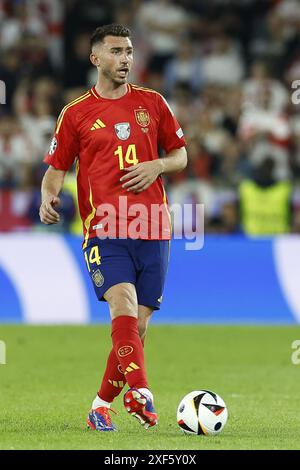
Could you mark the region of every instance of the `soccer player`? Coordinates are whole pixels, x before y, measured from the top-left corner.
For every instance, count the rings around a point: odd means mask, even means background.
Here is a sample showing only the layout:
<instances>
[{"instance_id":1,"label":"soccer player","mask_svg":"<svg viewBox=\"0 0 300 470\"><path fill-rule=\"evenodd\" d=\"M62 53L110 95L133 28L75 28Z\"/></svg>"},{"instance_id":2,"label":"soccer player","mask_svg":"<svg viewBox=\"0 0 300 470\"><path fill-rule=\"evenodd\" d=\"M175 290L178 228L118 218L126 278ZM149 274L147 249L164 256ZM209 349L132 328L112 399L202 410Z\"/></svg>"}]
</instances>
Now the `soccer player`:
<instances>
[{"instance_id":1,"label":"soccer player","mask_svg":"<svg viewBox=\"0 0 300 470\"><path fill-rule=\"evenodd\" d=\"M187 158L184 138L181 128L164 98L156 91L128 83L127 79L133 62L133 49L129 30L122 25L112 24L97 28L91 38L91 61L98 71L98 79L95 86L64 107L58 119L55 133L45 160L49 165L42 182L42 200L40 210L41 221L47 225L59 222L59 193L62 188L65 174L76 159L78 199L84 234L83 251L88 270L98 299L108 301L112 324L112 346L100 388L90 410L87 420L88 427L101 431L116 431L110 415L111 402L120 394L127 381L129 389L124 396L124 405L128 412L137 418L145 428L157 424L158 418L153 405L153 396L150 390L145 368L143 347L148 323L154 310L159 310L168 263L171 232L166 197L161 177L163 173L180 171L187 165ZM158 145L166 152L165 158L159 158Z\"/></svg>"}]
</instances>

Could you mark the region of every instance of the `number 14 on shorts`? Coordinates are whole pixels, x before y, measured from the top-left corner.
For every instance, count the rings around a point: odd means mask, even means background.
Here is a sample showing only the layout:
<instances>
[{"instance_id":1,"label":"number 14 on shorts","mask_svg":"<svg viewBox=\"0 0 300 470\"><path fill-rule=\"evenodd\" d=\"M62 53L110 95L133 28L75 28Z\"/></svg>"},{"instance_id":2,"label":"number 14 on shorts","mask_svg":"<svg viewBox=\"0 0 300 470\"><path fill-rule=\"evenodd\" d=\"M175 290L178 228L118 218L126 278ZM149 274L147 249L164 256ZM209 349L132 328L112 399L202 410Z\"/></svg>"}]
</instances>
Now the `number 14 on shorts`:
<instances>
[{"instance_id":1,"label":"number 14 on shorts","mask_svg":"<svg viewBox=\"0 0 300 470\"><path fill-rule=\"evenodd\" d=\"M85 259L89 273L91 270L90 265L95 263L98 265L102 264L101 263L101 257L99 253L99 248L97 245L92 247L91 248L88 254L87 250L84 254Z\"/></svg>"}]
</instances>

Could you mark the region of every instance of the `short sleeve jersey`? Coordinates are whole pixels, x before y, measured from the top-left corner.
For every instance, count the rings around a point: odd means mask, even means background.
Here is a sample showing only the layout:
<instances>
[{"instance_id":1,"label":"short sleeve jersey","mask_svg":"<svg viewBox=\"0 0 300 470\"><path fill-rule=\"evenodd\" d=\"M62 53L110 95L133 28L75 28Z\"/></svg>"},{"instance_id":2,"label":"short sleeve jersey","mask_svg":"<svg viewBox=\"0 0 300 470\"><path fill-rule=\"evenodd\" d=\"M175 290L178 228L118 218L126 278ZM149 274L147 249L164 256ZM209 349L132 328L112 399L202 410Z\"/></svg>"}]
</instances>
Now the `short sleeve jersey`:
<instances>
[{"instance_id":1,"label":"short sleeve jersey","mask_svg":"<svg viewBox=\"0 0 300 470\"><path fill-rule=\"evenodd\" d=\"M58 170L68 171L76 160L78 204L83 224L84 241L97 236L127 238L156 239L170 239L171 235L170 217L165 190L160 176L145 190L139 193L129 192L123 187L120 179L124 174L124 168L143 162L159 159L158 147L164 149L166 153L186 145L182 130L165 99L158 92L127 83L127 93L118 99L107 99L99 96L94 87L64 107L58 119L54 135L48 152L44 161Z\"/></svg>"}]
</instances>

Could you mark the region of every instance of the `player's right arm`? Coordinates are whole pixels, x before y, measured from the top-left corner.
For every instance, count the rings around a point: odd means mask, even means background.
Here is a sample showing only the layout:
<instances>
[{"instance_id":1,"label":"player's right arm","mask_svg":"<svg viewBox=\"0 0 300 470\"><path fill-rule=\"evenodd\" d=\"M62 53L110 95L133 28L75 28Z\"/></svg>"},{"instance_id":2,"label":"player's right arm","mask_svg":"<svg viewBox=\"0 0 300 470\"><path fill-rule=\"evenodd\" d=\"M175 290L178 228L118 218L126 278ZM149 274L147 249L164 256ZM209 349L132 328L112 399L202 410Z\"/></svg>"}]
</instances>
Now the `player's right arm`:
<instances>
[{"instance_id":1,"label":"player's right arm","mask_svg":"<svg viewBox=\"0 0 300 470\"><path fill-rule=\"evenodd\" d=\"M63 186L64 178L65 174L72 165L79 152L79 143L73 118L72 111L69 104L62 111L58 119L56 129L48 152L44 160L49 166L42 181L41 192L40 221L46 224L54 224L59 222L59 213L55 210L59 205L59 194Z\"/></svg>"},{"instance_id":2,"label":"player's right arm","mask_svg":"<svg viewBox=\"0 0 300 470\"><path fill-rule=\"evenodd\" d=\"M50 166L43 177L41 189L41 204L39 213L41 222L45 224L53 224L58 223L60 219L59 214L54 208L56 208L59 206L60 200L58 196L63 186L65 171L56 169Z\"/></svg>"}]
</instances>

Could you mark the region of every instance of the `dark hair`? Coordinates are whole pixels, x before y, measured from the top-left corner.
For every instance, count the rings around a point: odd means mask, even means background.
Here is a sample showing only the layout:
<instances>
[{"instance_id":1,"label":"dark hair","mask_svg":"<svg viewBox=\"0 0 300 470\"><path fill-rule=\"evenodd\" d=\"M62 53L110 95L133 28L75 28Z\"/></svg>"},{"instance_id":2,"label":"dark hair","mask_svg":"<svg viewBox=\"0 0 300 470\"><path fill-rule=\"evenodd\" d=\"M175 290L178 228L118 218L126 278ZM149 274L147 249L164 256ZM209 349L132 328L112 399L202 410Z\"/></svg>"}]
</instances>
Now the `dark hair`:
<instances>
[{"instance_id":1,"label":"dark hair","mask_svg":"<svg viewBox=\"0 0 300 470\"><path fill-rule=\"evenodd\" d=\"M91 48L95 44L99 42L103 42L104 38L107 36L126 37L130 37L131 34L130 29L120 24L116 24L114 23L112 24L104 25L97 28L96 29L93 33L90 40Z\"/></svg>"}]
</instances>

